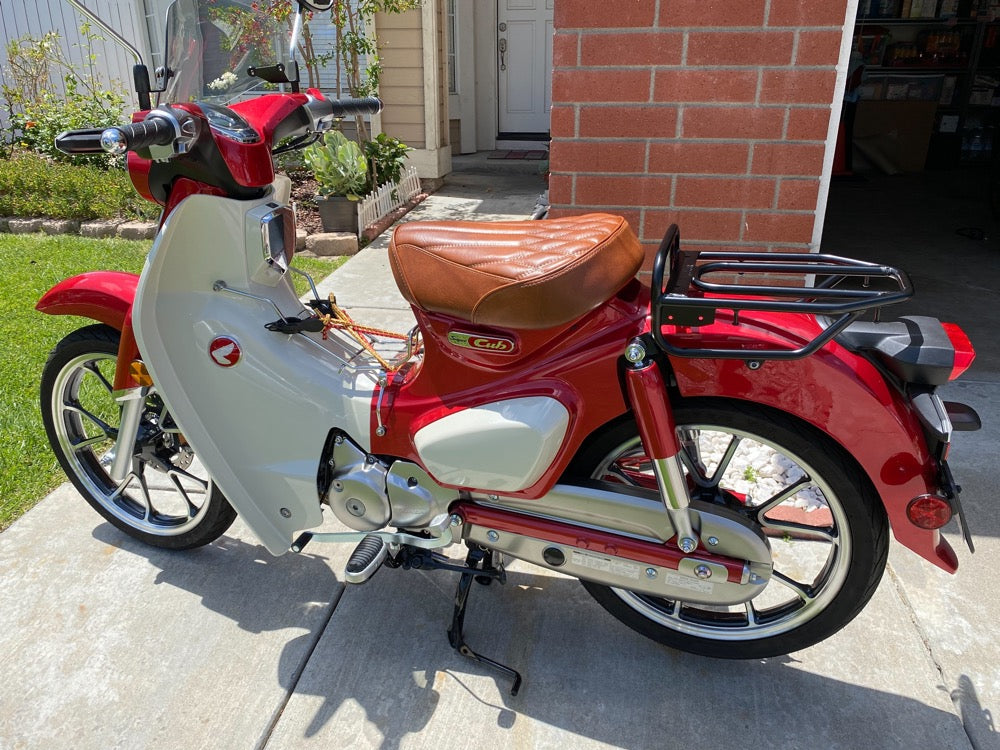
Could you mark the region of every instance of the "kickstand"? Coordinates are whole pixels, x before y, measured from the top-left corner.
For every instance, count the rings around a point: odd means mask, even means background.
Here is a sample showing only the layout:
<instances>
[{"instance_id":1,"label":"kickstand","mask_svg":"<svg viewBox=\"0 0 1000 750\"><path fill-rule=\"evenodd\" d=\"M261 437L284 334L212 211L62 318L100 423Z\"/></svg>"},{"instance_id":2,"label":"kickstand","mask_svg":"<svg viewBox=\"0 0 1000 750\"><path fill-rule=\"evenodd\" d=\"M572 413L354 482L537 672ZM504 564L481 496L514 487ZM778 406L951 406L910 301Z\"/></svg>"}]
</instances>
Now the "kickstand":
<instances>
[{"instance_id":1,"label":"kickstand","mask_svg":"<svg viewBox=\"0 0 1000 750\"><path fill-rule=\"evenodd\" d=\"M509 694L514 696L518 695L522 680L520 673L509 667L473 651L464 640L463 627L468 598L473 580L485 585L496 579L503 582L505 577L502 567L494 566L492 560L493 553L478 549L472 549L466 559L466 570L461 575L457 588L452 623L447 633L450 645L462 655L502 672L514 680Z\"/></svg>"}]
</instances>

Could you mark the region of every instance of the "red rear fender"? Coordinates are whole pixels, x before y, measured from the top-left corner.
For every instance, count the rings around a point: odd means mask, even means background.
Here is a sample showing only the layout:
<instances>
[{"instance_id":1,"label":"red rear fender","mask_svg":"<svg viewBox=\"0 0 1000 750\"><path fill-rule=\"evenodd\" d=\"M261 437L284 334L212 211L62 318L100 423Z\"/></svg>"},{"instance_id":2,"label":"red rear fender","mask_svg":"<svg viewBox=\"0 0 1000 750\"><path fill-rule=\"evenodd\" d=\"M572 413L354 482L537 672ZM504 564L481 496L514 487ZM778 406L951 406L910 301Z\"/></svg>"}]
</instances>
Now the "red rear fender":
<instances>
[{"instance_id":1,"label":"red rear fender","mask_svg":"<svg viewBox=\"0 0 1000 750\"><path fill-rule=\"evenodd\" d=\"M757 367L748 366L754 349L782 345L777 330L789 337L785 344L798 344L815 336L815 323L809 316L741 316L741 326L718 323L698 329L699 344L747 351L744 359L700 359L670 358L680 394L684 397L712 397L751 401L791 414L821 430L840 445L860 464L883 500L896 540L931 562L952 573L958 565L955 556L939 532L917 528L906 517L906 506L913 498L937 491L937 464L929 452L918 419L903 397L889 386L871 363L832 342L810 357L788 361L768 361ZM675 333L670 338L679 343L695 334Z\"/></svg>"},{"instance_id":2,"label":"red rear fender","mask_svg":"<svg viewBox=\"0 0 1000 750\"><path fill-rule=\"evenodd\" d=\"M64 280L47 291L35 306L38 311L53 315L73 315L93 319L122 331L126 316L132 305L139 278L136 274L114 271L87 272Z\"/></svg>"}]
</instances>

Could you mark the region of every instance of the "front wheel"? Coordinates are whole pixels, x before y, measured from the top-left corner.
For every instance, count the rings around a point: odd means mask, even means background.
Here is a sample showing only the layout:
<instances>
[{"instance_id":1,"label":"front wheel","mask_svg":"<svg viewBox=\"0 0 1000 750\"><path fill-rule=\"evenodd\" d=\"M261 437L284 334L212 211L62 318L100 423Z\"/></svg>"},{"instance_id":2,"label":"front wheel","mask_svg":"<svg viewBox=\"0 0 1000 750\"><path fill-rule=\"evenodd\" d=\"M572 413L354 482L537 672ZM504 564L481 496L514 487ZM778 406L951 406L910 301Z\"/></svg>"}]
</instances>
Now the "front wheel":
<instances>
[{"instance_id":1,"label":"front wheel","mask_svg":"<svg viewBox=\"0 0 1000 750\"><path fill-rule=\"evenodd\" d=\"M888 550L888 524L885 512L869 480L841 447L813 428L779 412L749 403L707 399L682 401L675 411L685 471L693 498L725 506L741 514L767 536L772 552L774 571L768 584L752 601L736 606L709 606L659 598L590 582L582 582L590 594L610 613L636 631L666 645L689 652L721 658L764 658L803 649L828 637L850 622L873 595L883 572ZM584 451L574 465L574 474L656 489L656 482L633 421L611 427Z\"/></svg>"},{"instance_id":2,"label":"front wheel","mask_svg":"<svg viewBox=\"0 0 1000 750\"><path fill-rule=\"evenodd\" d=\"M120 335L116 330L100 323L74 331L57 344L47 360L41 379L41 404L43 421L51 446L65 472L85 500L113 525L136 539L160 548L187 549L207 544L219 537L234 521L236 512L201 467L154 388L148 393L131 461L131 469L123 481L114 481L109 474L122 409L112 396L114 375Z\"/></svg>"}]
</instances>

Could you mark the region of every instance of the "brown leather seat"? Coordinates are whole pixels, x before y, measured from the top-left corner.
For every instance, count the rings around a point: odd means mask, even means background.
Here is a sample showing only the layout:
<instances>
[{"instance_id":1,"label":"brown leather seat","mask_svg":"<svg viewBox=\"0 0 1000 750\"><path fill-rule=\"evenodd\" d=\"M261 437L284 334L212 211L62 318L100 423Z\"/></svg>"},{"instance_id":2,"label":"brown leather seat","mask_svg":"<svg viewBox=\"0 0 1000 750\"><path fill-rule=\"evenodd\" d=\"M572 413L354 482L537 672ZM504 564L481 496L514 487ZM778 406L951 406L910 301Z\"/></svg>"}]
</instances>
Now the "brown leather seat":
<instances>
[{"instance_id":1,"label":"brown leather seat","mask_svg":"<svg viewBox=\"0 0 1000 750\"><path fill-rule=\"evenodd\" d=\"M569 322L602 304L626 284L639 270L645 253L624 218L602 213L553 220L504 222L411 222L396 228L389 250L390 265L403 296L419 309L450 315L482 325L527 329L551 328Z\"/></svg>"}]
</instances>

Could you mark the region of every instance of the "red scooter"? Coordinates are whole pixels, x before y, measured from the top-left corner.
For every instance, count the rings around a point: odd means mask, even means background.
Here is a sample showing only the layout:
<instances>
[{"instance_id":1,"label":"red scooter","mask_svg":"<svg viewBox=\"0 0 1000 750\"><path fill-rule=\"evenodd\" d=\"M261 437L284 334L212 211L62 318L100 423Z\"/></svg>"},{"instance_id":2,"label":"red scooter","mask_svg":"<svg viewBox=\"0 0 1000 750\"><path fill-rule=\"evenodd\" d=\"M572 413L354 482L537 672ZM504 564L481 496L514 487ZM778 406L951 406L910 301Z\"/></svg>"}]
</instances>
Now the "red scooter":
<instances>
[{"instance_id":1,"label":"red scooter","mask_svg":"<svg viewBox=\"0 0 1000 750\"><path fill-rule=\"evenodd\" d=\"M892 268L828 255L686 252L676 226L669 229L656 255L650 287L636 279L644 252L623 218L600 214L553 220L492 223L407 223L396 230L389 253L393 274L418 323L391 348L385 335L351 319L331 298L301 303L293 289L294 216L271 154L309 143L341 117L377 110L378 100L327 100L318 90L299 91L293 60L264 61L217 78L204 72L204 41L219 0L179 0L169 11L165 103L144 109L129 125L63 133L57 141L65 152L128 152L131 176L141 194L163 206L161 226L141 277L107 270L67 279L41 298L40 312L86 316L97 322L70 334L55 348L42 375L42 410L53 449L82 496L110 522L138 540L180 550L211 542L225 531L237 513L274 555L324 541L357 544L344 575L350 583L364 583L380 568L458 570L460 577L449 637L454 648L521 681L516 672L472 651L461 630L471 584L503 580L505 555L578 578L602 606L628 626L671 647L721 658L760 658L805 648L844 627L872 596L886 564L889 528L903 545L945 570L956 571L958 558L938 530L962 510L946 458L953 429L978 429L979 419L968 406L942 401L936 390L965 371L975 354L960 328L924 316L879 322L878 311L913 294L906 275ZM266 82L268 91L225 106L209 98L222 79L229 95ZM469 548L464 562L440 553L460 541ZM756 285L737 283L743 274L774 281Z\"/></svg>"}]
</instances>

